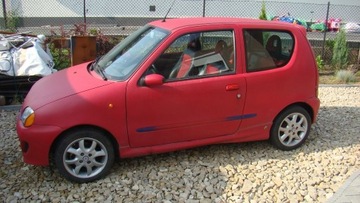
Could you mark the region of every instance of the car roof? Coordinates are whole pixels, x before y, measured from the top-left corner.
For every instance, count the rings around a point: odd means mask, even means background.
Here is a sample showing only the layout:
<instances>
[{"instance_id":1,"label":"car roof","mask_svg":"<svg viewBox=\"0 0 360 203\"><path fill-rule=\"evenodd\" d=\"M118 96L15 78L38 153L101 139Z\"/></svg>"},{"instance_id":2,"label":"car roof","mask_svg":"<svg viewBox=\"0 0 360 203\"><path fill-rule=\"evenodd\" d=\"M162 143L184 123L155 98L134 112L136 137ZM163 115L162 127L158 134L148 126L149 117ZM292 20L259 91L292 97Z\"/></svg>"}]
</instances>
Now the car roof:
<instances>
[{"instance_id":1,"label":"car roof","mask_svg":"<svg viewBox=\"0 0 360 203\"><path fill-rule=\"evenodd\" d=\"M205 25L229 24L250 25L258 25L260 29L263 26L268 28L269 26L274 25L280 26L284 29L292 29L296 28L302 29L303 27L301 26L284 22L274 21L269 21L256 19L246 18L221 17L193 17L189 18L176 18L163 20L159 20L151 22L148 24L168 30L172 31L181 28L187 27L191 27Z\"/></svg>"}]
</instances>

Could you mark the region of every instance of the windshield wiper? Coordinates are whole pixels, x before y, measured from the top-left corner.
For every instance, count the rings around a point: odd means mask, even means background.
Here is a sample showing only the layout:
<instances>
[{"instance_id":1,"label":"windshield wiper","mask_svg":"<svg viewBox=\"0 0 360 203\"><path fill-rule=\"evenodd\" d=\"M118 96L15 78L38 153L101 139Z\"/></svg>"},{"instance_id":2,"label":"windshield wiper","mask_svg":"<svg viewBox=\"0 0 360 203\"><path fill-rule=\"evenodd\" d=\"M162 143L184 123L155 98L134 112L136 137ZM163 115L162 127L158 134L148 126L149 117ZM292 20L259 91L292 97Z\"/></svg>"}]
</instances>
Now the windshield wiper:
<instances>
[{"instance_id":1,"label":"windshield wiper","mask_svg":"<svg viewBox=\"0 0 360 203\"><path fill-rule=\"evenodd\" d=\"M98 63L98 61L103 57L97 57L93 62L90 67L90 71L91 71L95 70L105 81L108 80L108 79L105 74L104 70L102 68Z\"/></svg>"},{"instance_id":2,"label":"windshield wiper","mask_svg":"<svg viewBox=\"0 0 360 203\"><path fill-rule=\"evenodd\" d=\"M91 65L90 70L91 71L93 71L97 65L98 61L103 57L101 56L100 56L96 58Z\"/></svg>"},{"instance_id":3,"label":"windshield wiper","mask_svg":"<svg viewBox=\"0 0 360 203\"><path fill-rule=\"evenodd\" d=\"M96 71L100 74L103 79L103 80L107 81L108 79L105 74L105 72L106 71L102 70L103 69L99 67L97 70L99 71Z\"/></svg>"}]
</instances>

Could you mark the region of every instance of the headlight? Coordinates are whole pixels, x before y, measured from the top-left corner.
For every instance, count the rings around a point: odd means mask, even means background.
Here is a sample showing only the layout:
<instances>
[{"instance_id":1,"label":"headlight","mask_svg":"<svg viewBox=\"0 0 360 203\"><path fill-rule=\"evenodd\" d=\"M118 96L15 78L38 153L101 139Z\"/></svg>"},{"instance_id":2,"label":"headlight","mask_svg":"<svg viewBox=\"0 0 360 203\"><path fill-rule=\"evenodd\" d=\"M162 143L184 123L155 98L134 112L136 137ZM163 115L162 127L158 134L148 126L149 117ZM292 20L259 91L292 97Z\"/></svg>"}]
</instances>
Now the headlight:
<instances>
[{"instance_id":1,"label":"headlight","mask_svg":"<svg viewBox=\"0 0 360 203\"><path fill-rule=\"evenodd\" d=\"M35 114L31 107L26 107L21 116L20 119L25 127L29 127L34 123L35 115Z\"/></svg>"}]
</instances>

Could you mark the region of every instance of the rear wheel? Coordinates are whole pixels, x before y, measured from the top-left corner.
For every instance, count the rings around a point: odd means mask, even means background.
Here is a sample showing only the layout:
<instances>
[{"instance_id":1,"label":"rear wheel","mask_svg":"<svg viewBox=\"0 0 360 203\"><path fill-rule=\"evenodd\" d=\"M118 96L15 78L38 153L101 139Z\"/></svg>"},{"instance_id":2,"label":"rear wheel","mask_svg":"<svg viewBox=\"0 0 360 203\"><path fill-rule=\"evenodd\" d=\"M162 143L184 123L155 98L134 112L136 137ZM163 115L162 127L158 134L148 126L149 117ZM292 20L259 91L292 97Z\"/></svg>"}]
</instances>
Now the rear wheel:
<instances>
[{"instance_id":1,"label":"rear wheel","mask_svg":"<svg viewBox=\"0 0 360 203\"><path fill-rule=\"evenodd\" d=\"M275 120L272 127L270 136L270 140L273 145L278 148L286 151L295 149L301 146L305 141L309 134L311 125L311 119L309 113L303 108L299 106L292 106L287 109L278 115Z\"/></svg>"},{"instance_id":2,"label":"rear wheel","mask_svg":"<svg viewBox=\"0 0 360 203\"><path fill-rule=\"evenodd\" d=\"M80 183L93 181L106 175L109 171L114 161L114 150L112 145L108 138L100 131L92 129L83 129L81 130L72 132L64 136L63 138L58 144L55 150L54 160L56 167L59 171L59 173L69 180Z\"/></svg>"}]
</instances>

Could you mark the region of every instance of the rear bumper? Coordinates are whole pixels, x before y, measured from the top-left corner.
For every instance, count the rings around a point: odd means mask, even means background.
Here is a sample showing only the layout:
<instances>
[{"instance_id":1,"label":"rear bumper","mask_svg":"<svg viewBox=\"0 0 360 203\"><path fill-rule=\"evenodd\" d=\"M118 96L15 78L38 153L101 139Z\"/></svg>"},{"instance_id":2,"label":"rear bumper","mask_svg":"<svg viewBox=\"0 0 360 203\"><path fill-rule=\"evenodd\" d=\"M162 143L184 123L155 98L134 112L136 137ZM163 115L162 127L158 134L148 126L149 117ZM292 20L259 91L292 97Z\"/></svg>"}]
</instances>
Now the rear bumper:
<instances>
[{"instance_id":1,"label":"rear bumper","mask_svg":"<svg viewBox=\"0 0 360 203\"><path fill-rule=\"evenodd\" d=\"M45 166L49 165L49 154L52 144L58 135L61 133L62 129L56 126L43 126L35 125L27 128L22 125L21 121L17 120L17 131L22 151L23 159L24 162L29 164L36 165Z\"/></svg>"},{"instance_id":2,"label":"rear bumper","mask_svg":"<svg viewBox=\"0 0 360 203\"><path fill-rule=\"evenodd\" d=\"M315 97L312 98L307 101L307 102L311 107L313 111L312 123L315 123L317 120L317 118L320 106L320 102L319 98Z\"/></svg>"}]
</instances>

